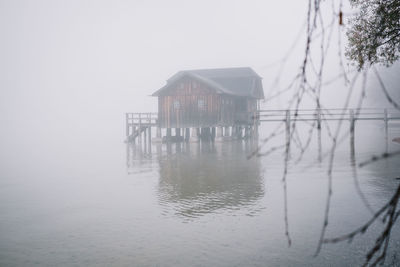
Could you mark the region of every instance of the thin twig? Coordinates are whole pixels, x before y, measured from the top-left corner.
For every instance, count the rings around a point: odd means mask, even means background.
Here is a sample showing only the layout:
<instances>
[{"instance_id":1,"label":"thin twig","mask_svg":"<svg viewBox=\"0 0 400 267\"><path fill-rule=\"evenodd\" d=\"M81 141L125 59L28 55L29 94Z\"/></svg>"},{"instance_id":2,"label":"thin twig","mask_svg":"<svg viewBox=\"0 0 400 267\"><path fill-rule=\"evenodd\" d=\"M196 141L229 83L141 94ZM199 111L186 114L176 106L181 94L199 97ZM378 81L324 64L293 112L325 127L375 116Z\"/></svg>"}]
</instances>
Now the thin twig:
<instances>
[{"instance_id":1,"label":"thin twig","mask_svg":"<svg viewBox=\"0 0 400 267\"><path fill-rule=\"evenodd\" d=\"M382 90L385 95L386 98L391 105L395 108L399 110L400 110L400 104L399 104L395 101L393 99L390 95L385 86L378 72L375 67L374 65L373 68L373 69L376 76L377 77Z\"/></svg>"},{"instance_id":2,"label":"thin twig","mask_svg":"<svg viewBox=\"0 0 400 267\"><path fill-rule=\"evenodd\" d=\"M400 155L400 150L392 152L387 152L383 153L380 155L376 156L376 155L371 157L369 160L362 162L358 165L360 168L372 163L380 160L385 159L398 155Z\"/></svg>"}]
</instances>

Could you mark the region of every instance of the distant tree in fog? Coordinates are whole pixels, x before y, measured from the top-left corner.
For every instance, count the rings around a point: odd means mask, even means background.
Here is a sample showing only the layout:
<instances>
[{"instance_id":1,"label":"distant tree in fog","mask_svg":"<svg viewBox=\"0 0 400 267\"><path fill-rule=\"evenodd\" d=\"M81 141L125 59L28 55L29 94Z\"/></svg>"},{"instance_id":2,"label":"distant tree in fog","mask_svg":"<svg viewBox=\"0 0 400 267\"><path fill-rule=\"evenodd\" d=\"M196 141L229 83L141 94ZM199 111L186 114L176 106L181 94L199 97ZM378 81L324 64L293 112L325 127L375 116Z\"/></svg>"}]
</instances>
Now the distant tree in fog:
<instances>
[{"instance_id":1,"label":"distant tree in fog","mask_svg":"<svg viewBox=\"0 0 400 267\"><path fill-rule=\"evenodd\" d=\"M352 6L359 9L359 13L354 17L349 20L350 26L347 32L349 43L346 54L349 59L356 63L357 67L361 69L367 65L372 65L376 63L380 63L389 66L399 59L400 49L400 0L350 0Z\"/></svg>"}]
</instances>

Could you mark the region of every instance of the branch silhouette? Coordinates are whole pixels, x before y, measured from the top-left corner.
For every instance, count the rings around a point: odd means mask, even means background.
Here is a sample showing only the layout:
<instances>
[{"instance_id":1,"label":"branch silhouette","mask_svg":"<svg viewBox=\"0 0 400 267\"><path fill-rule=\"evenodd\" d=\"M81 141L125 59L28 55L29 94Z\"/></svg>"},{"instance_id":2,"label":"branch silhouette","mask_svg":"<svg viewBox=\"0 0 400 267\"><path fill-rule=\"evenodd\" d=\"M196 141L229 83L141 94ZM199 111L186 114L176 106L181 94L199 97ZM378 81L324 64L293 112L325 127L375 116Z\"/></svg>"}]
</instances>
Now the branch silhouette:
<instances>
[{"instance_id":1,"label":"branch silhouette","mask_svg":"<svg viewBox=\"0 0 400 267\"><path fill-rule=\"evenodd\" d=\"M323 217L323 222L315 254L316 257L324 244L351 241L355 237L364 233L380 216L384 216L385 228L376 239L374 246L367 252L364 266L370 264L374 266L384 261L389 243L391 230L400 215L400 211L396 211L400 196L400 186L386 204L376 212L372 208L360 187L358 179L357 169L381 160L400 155L400 151L381 154L358 164L353 160L352 164L354 184L357 194L366 208L371 212L372 218L353 232L334 238L326 238L326 231L328 226L333 188L334 170L336 149L349 137L349 130L342 134L342 125L349 107L352 95L361 74L362 74L361 92L354 115L355 120L359 117L363 101L366 95L366 86L369 69L372 69L388 102L396 109L400 111L400 104L390 95L374 65L362 69L345 67L342 37L342 30L345 23L343 16L356 16L360 13L351 14L342 12L343 4L342 0L337 7L334 1L331 1L331 18L327 26L320 7L324 2L320 0L308 1L306 20L301 29L305 31L305 37L304 50L299 69L284 89L276 91L272 90L279 84L285 66L293 49L297 44L301 34L297 35L287 54L282 58L277 76L274 80L271 92L264 101L269 101L291 91L293 96L288 100L287 110L294 114L294 118L298 118L300 106L306 96L312 98L315 110L320 111L321 124L313 123L308 124L307 138L303 141L300 137L297 128L297 121L293 120L286 130L290 133L287 137L285 144L271 147L264 152L261 152L262 148L268 145L271 139L283 133L286 129L282 129L284 123L280 123L277 128L269 135L249 157L258 156L267 156L273 152L283 149L284 155L284 165L282 177L284 197L284 213L285 233L289 246L292 242L289 229L289 205L287 196L289 163L292 153L299 152L294 163L300 162L310 145L314 131L326 131L331 143L330 149L324 154L319 156L319 161L328 159L327 176L327 195ZM325 110L321 102L321 91L323 87L339 81L342 80L348 92L341 110L341 118L336 126L329 125L327 120L332 114ZM327 55L331 48L331 38L335 28L337 29L337 53L339 61L339 74L327 81L323 81L325 66ZM319 46L318 50L313 49L315 45ZM315 57L315 51L319 51Z\"/></svg>"}]
</instances>

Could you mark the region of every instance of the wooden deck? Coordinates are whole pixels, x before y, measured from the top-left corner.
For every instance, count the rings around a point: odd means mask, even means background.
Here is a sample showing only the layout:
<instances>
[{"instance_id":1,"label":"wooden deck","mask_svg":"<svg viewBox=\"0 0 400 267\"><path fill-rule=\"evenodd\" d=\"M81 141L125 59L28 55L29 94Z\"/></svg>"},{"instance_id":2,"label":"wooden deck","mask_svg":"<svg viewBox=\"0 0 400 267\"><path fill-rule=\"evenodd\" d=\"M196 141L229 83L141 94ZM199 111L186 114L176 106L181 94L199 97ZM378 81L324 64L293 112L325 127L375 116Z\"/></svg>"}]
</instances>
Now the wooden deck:
<instances>
[{"instance_id":1,"label":"wooden deck","mask_svg":"<svg viewBox=\"0 0 400 267\"><path fill-rule=\"evenodd\" d=\"M290 131L290 124L295 121L312 122L316 123L317 128L321 128L322 121L341 121L346 120L350 122L350 132L354 134L355 124L356 121L383 121L387 137L388 132L388 125L390 121L400 121L400 111L395 109L387 109L365 108L361 109L312 109L290 110L259 110L254 113L248 115L253 121L253 125L259 125L260 123L277 122L285 122L287 131ZM140 142L143 134L146 141L146 135L148 135L149 142L151 142L151 127L157 127L157 138L161 139L161 129L158 120L158 113L126 113L126 142L134 142L137 138ZM182 132L180 128L178 132ZM169 133L170 136L170 129L168 129Z\"/></svg>"},{"instance_id":2,"label":"wooden deck","mask_svg":"<svg viewBox=\"0 0 400 267\"><path fill-rule=\"evenodd\" d=\"M156 127L158 126L157 121L157 113L127 113L125 114L126 118L126 142L134 142L137 137L141 142L142 133L144 133L144 137L146 140L146 133L147 131L149 137L149 141L151 141L151 127Z\"/></svg>"}]
</instances>

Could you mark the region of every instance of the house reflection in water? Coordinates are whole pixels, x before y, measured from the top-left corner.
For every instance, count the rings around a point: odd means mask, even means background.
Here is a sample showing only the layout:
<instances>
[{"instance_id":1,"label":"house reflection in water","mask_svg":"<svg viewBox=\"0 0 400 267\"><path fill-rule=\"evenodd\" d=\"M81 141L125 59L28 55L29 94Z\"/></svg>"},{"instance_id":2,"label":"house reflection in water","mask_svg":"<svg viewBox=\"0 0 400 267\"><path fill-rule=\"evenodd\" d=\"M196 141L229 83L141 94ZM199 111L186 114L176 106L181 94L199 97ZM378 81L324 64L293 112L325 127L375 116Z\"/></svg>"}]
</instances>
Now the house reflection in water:
<instances>
[{"instance_id":1,"label":"house reflection in water","mask_svg":"<svg viewBox=\"0 0 400 267\"><path fill-rule=\"evenodd\" d=\"M250 142L234 141L236 142L208 143L180 143L161 146L153 146L153 152L155 157L151 158L149 151L145 152L128 153L132 159L127 161L129 169L133 172L135 165L129 165L129 161L133 162L134 156L139 156L143 159L136 159L137 165L144 161L158 162L159 176L159 202L162 207L163 214L167 216L177 216L190 220L209 213L242 212L250 216L257 214L260 209L258 202L264 195L264 186L260 164L258 158L246 159L248 155L256 148L257 144Z\"/></svg>"}]
</instances>

